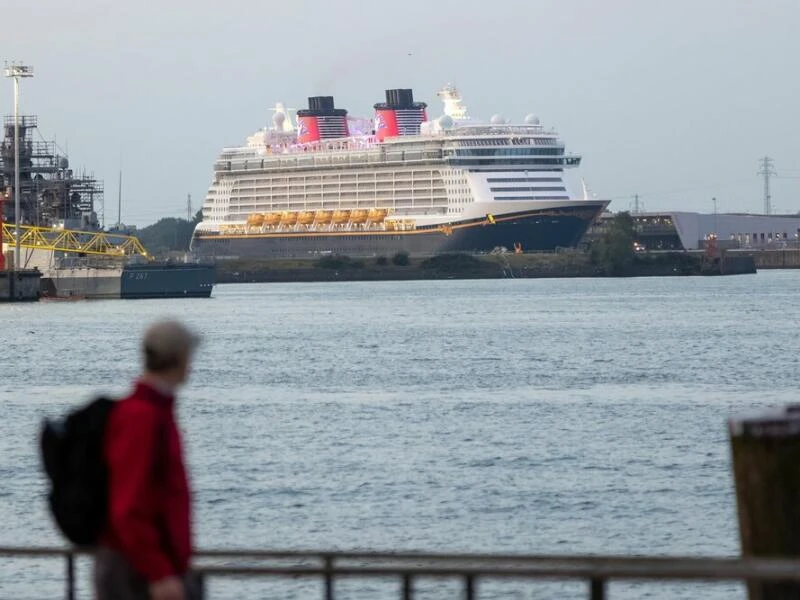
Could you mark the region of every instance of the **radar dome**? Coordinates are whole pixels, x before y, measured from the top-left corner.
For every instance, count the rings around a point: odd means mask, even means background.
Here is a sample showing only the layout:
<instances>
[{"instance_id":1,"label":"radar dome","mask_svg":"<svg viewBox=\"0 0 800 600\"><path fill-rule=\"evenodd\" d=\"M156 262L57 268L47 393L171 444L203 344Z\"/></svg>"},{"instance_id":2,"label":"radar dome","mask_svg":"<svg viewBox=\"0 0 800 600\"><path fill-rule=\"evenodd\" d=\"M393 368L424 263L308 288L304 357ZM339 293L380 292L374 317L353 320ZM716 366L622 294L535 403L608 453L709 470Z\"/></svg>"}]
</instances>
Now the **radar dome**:
<instances>
[{"instance_id":1,"label":"radar dome","mask_svg":"<svg viewBox=\"0 0 800 600\"><path fill-rule=\"evenodd\" d=\"M490 120L491 124L496 125L501 125L505 123L506 122L503 116L499 114L496 114L492 116Z\"/></svg>"},{"instance_id":2,"label":"radar dome","mask_svg":"<svg viewBox=\"0 0 800 600\"><path fill-rule=\"evenodd\" d=\"M447 115L443 115L438 119L438 123L441 129L446 130L450 129L454 126L454 122L451 116Z\"/></svg>"},{"instance_id":3,"label":"radar dome","mask_svg":"<svg viewBox=\"0 0 800 600\"><path fill-rule=\"evenodd\" d=\"M537 125L541 124L539 118L535 115L531 113L532 114L529 114L525 117L524 122L529 125Z\"/></svg>"},{"instance_id":4,"label":"radar dome","mask_svg":"<svg viewBox=\"0 0 800 600\"><path fill-rule=\"evenodd\" d=\"M68 157L61 157L59 160L59 168L63 169L67 169L69 166L69 162L67 158Z\"/></svg>"},{"instance_id":5,"label":"radar dome","mask_svg":"<svg viewBox=\"0 0 800 600\"><path fill-rule=\"evenodd\" d=\"M285 121L285 114L281 112L276 112L273 116L272 120L274 125L277 129L282 129Z\"/></svg>"}]
</instances>

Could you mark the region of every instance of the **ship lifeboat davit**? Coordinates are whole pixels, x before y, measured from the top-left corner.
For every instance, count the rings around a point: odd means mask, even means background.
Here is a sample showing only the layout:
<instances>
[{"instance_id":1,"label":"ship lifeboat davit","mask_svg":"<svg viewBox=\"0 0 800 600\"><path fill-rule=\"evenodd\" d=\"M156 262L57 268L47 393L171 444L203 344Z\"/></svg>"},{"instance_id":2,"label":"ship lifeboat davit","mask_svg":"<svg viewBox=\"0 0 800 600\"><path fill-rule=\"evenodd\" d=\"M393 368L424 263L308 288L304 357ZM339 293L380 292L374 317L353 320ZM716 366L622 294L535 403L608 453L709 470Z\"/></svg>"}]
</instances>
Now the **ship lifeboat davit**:
<instances>
[{"instance_id":1,"label":"ship lifeboat davit","mask_svg":"<svg viewBox=\"0 0 800 600\"><path fill-rule=\"evenodd\" d=\"M353 210L351 213L351 223L363 223L367 220L368 216L368 211L364 210Z\"/></svg>"},{"instance_id":2,"label":"ship lifeboat davit","mask_svg":"<svg viewBox=\"0 0 800 600\"><path fill-rule=\"evenodd\" d=\"M368 217L369 221L375 223L379 223L383 222L387 215L387 209L378 209L374 208L369 210Z\"/></svg>"},{"instance_id":3,"label":"ship lifeboat davit","mask_svg":"<svg viewBox=\"0 0 800 600\"><path fill-rule=\"evenodd\" d=\"M298 214L295 212L283 212L281 216L280 223L283 225L293 225L297 222L298 218Z\"/></svg>"},{"instance_id":4,"label":"ship lifeboat davit","mask_svg":"<svg viewBox=\"0 0 800 600\"><path fill-rule=\"evenodd\" d=\"M303 225L308 225L314 222L315 217L315 213L311 212L304 211L299 213L297 217L297 222Z\"/></svg>"},{"instance_id":5,"label":"ship lifeboat davit","mask_svg":"<svg viewBox=\"0 0 800 600\"><path fill-rule=\"evenodd\" d=\"M275 226L279 224L281 219L281 213L267 213L264 218L264 224L270 226Z\"/></svg>"},{"instance_id":6,"label":"ship lifeboat davit","mask_svg":"<svg viewBox=\"0 0 800 600\"><path fill-rule=\"evenodd\" d=\"M323 210L318 210L315 214L315 221L319 224L327 224L331 222L332 218L332 212Z\"/></svg>"},{"instance_id":7,"label":"ship lifeboat davit","mask_svg":"<svg viewBox=\"0 0 800 600\"><path fill-rule=\"evenodd\" d=\"M338 224L347 222L350 218L350 211L344 210L337 210L333 212L332 219L333 222Z\"/></svg>"},{"instance_id":8,"label":"ship lifeboat davit","mask_svg":"<svg viewBox=\"0 0 800 600\"><path fill-rule=\"evenodd\" d=\"M259 227L263 225L264 221L264 214L250 214L247 218L247 222L246 220L248 226Z\"/></svg>"}]
</instances>

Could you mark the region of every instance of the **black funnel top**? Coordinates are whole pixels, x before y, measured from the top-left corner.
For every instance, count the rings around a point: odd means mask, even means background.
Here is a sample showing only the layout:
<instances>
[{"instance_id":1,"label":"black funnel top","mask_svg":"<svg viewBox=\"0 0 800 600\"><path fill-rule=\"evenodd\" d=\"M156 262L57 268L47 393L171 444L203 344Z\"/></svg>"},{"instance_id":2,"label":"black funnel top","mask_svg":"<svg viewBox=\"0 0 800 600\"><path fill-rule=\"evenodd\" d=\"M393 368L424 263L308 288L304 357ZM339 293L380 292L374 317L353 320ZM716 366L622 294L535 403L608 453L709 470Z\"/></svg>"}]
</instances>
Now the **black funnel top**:
<instances>
[{"instance_id":1,"label":"black funnel top","mask_svg":"<svg viewBox=\"0 0 800 600\"><path fill-rule=\"evenodd\" d=\"M331 96L317 96L315 97L309 97L308 100L309 109L314 111L327 112L334 110L334 98Z\"/></svg>"},{"instance_id":2,"label":"black funnel top","mask_svg":"<svg viewBox=\"0 0 800 600\"><path fill-rule=\"evenodd\" d=\"M308 109L297 110L298 116L346 116L347 111L343 109L336 109L334 106L334 98L331 96L316 96L308 98Z\"/></svg>"},{"instance_id":3,"label":"black funnel top","mask_svg":"<svg viewBox=\"0 0 800 600\"><path fill-rule=\"evenodd\" d=\"M386 99L386 103L379 103L374 105L375 110L388 109L392 109L396 110L405 109L424 109L427 105L422 102L414 102L413 97L413 90L406 88L399 88L397 89L389 89L385 91Z\"/></svg>"}]
</instances>

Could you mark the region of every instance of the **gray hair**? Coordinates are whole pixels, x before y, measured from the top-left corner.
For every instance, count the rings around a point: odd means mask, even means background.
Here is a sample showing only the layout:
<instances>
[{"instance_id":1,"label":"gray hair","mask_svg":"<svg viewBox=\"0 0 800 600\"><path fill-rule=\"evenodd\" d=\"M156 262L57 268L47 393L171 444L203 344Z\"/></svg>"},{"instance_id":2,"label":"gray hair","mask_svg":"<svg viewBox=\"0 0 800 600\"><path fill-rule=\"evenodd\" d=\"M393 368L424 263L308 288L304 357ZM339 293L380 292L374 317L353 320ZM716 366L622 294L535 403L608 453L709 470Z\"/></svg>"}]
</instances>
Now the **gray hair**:
<instances>
[{"instance_id":1,"label":"gray hair","mask_svg":"<svg viewBox=\"0 0 800 600\"><path fill-rule=\"evenodd\" d=\"M142 349L144 357L145 369L150 372L162 372L178 366L189 358L200 342L200 337L181 323L175 320L163 320L151 324L145 331L142 342Z\"/></svg>"}]
</instances>

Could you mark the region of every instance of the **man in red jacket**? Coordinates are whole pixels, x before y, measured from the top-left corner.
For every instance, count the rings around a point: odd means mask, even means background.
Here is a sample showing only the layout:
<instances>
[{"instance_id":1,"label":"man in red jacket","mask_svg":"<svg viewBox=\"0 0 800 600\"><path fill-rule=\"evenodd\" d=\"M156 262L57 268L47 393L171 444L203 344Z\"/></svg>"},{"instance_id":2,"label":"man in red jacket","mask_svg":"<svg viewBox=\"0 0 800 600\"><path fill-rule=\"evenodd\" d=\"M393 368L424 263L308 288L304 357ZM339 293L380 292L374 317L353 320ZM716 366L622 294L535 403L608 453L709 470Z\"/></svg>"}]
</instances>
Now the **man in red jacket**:
<instances>
[{"instance_id":1,"label":"man in red jacket","mask_svg":"<svg viewBox=\"0 0 800 600\"><path fill-rule=\"evenodd\" d=\"M150 325L143 337L144 373L136 383L133 392L114 407L108 420L104 448L109 474L109 509L108 522L95 562L95 587L98 600L190 600L200 595L188 576L192 547L190 493L184 462L180 435L174 415L175 392L189 377L191 358L200 339L177 321L163 321Z\"/></svg>"}]
</instances>

